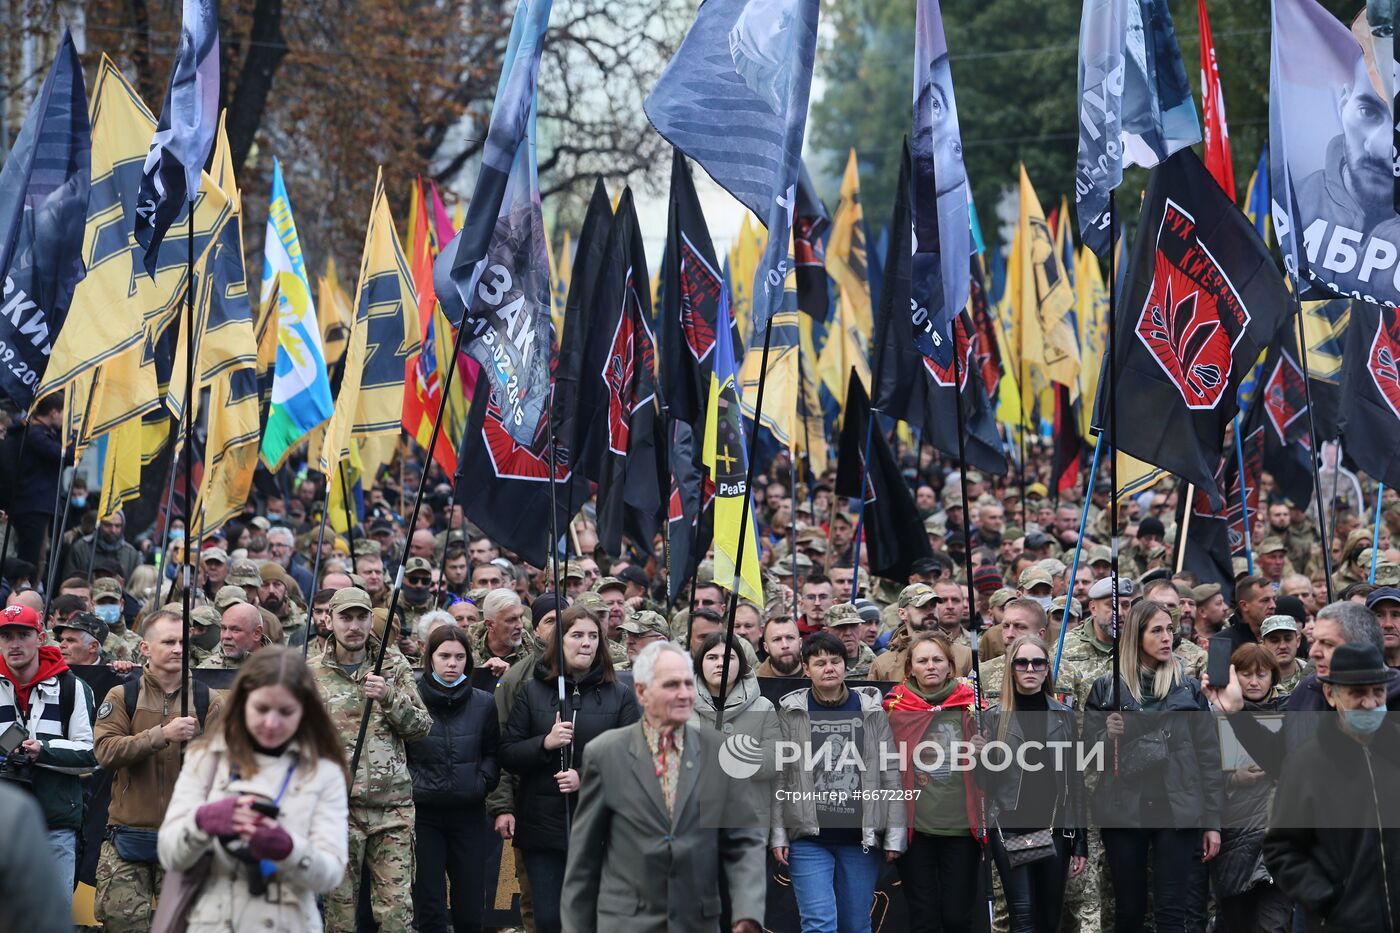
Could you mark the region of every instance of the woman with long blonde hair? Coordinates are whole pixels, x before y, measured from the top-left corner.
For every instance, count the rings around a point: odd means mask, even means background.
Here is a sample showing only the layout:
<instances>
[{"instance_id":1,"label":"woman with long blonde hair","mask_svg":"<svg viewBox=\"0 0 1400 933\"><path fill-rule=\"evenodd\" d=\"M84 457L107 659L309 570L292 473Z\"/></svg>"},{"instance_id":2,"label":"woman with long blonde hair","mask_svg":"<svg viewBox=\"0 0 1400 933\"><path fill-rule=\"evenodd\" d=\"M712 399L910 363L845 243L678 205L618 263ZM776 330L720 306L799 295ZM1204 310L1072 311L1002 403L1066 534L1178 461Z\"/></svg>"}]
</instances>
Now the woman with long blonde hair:
<instances>
[{"instance_id":1,"label":"woman with long blonde hair","mask_svg":"<svg viewBox=\"0 0 1400 933\"><path fill-rule=\"evenodd\" d=\"M317 931L323 929L315 898L338 887L348 859L347 771L341 744L319 696L313 676L297 650L271 645L254 652L244 663L225 702L223 724L189 750L159 834L158 854L166 870L190 871L205 856L211 857L208 877L185 917L190 929Z\"/></svg>"},{"instance_id":2,"label":"woman with long blonde hair","mask_svg":"<svg viewBox=\"0 0 1400 933\"><path fill-rule=\"evenodd\" d=\"M1165 606L1144 599L1133 606L1121 626L1119 649L1121 675L1116 690L1112 672L1095 680L1087 700L1085 730L1088 741L1104 741L1110 765L1100 777L1092 802L1094 821L1100 826L1114 890L1117 931L1141 930L1146 921L1149 878L1155 929L1160 933L1185 933L1193 875L1219 852L1223 781L1216 725L1199 682L1186 674L1173 652L1173 623Z\"/></svg>"}]
</instances>

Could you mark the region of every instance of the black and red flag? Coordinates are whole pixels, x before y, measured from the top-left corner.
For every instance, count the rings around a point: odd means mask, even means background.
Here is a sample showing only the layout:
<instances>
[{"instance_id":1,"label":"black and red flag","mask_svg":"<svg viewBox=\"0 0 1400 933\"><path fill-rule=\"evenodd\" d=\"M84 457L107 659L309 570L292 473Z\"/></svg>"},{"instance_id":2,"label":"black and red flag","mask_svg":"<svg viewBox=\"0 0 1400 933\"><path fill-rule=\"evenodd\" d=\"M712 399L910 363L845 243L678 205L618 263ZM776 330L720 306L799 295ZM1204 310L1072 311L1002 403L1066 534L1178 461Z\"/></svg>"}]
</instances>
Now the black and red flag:
<instances>
[{"instance_id":1,"label":"black and red flag","mask_svg":"<svg viewBox=\"0 0 1400 933\"><path fill-rule=\"evenodd\" d=\"M1079 418L1071 401L1068 385L1056 384L1054 398L1052 488L1057 493L1068 493L1079 482L1085 447L1080 433Z\"/></svg>"},{"instance_id":2,"label":"black and red flag","mask_svg":"<svg viewBox=\"0 0 1400 933\"><path fill-rule=\"evenodd\" d=\"M677 600L709 546L709 528L704 516L714 491L703 470L699 440L702 436L715 341L715 323L724 280L693 183L689 165L678 149L673 152L667 239L661 274L661 378L668 421L670 484L667 516L670 540L668 578L671 602Z\"/></svg>"},{"instance_id":3,"label":"black and red flag","mask_svg":"<svg viewBox=\"0 0 1400 933\"><path fill-rule=\"evenodd\" d=\"M576 417L584 429L576 469L598 484L598 531L601 546L612 556L619 556L624 532L648 553L660 525L669 486L665 464L665 441L659 411L650 285L642 238L630 189L623 190L614 213L603 265L592 297Z\"/></svg>"},{"instance_id":4,"label":"black and red flag","mask_svg":"<svg viewBox=\"0 0 1400 933\"><path fill-rule=\"evenodd\" d=\"M583 378L593 294L604 266L605 252L612 224L612 210L602 179L597 179L578 238L554 377L554 393L551 409L557 443L563 450L578 451L589 422L578 417L579 384ZM572 497L566 504L569 516L575 514L589 495L589 486L586 482L568 486L567 494Z\"/></svg>"},{"instance_id":5,"label":"black and red flag","mask_svg":"<svg viewBox=\"0 0 1400 933\"><path fill-rule=\"evenodd\" d=\"M1003 369L998 340L998 326L987 296L985 269L980 254L974 252L971 258L971 276L969 296L969 308L975 335L975 357L987 395L991 399L997 398Z\"/></svg>"},{"instance_id":6,"label":"black and red flag","mask_svg":"<svg viewBox=\"0 0 1400 933\"><path fill-rule=\"evenodd\" d=\"M1256 423L1244 428L1242 451L1230 443L1217 471L1216 482L1219 488L1228 491L1224 509L1214 509L1207 494L1198 487L1190 498L1183 496L1178 508L1178 528L1183 527L1182 507L1192 509L1186 530L1182 568L1195 574L1198 583L1219 583L1228 604L1233 604L1234 580L1233 558L1244 558L1246 551L1246 535L1243 504L1247 502L1251 523L1261 508L1259 479L1265 467L1266 426ZM1244 489L1241 493L1240 459L1244 462Z\"/></svg>"},{"instance_id":7,"label":"black and red flag","mask_svg":"<svg viewBox=\"0 0 1400 933\"><path fill-rule=\"evenodd\" d=\"M494 541L535 567L542 567L550 552L550 511L548 425L542 421L530 446L519 445L502 424L501 413L488 384L482 381L475 393L458 459L458 470L455 480L456 499L468 519ZM582 501L587 494L587 483L573 472L568 451L556 436L557 528L565 528L573 513L569 501Z\"/></svg>"},{"instance_id":8,"label":"black and red flag","mask_svg":"<svg viewBox=\"0 0 1400 933\"><path fill-rule=\"evenodd\" d=\"M912 565L922 559L931 559L932 552L912 494L882 430L870 430L871 408L864 386L853 369L849 380L839 448L836 488L837 495L863 499L863 532L871 574L899 581L907 580Z\"/></svg>"},{"instance_id":9,"label":"black and red flag","mask_svg":"<svg viewBox=\"0 0 1400 933\"><path fill-rule=\"evenodd\" d=\"M969 466L999 475L1006 473L1006 462L978 362L977 340L970 338L971 323L965 310L954 316L956 340L950 342L944 334L941 344L955 343L960 363L955 367L950 349L943 362L922 355L915 343L911 322L912 218L909 202L910 155L906 144L891 227L889 247L875 320L872 378L874 382L873 408L885 415L923 427L926 439L947 456L959 457L958 413L955 406L961 404L963 420L962 446ZM962 378L955 389L955 371Z\"/></svg>"},{"instance_id":10,"label":"black and red flag","mask_svg":"<svg viewBox=\"0 0 1400 933\"><path fill-rule=\"evenodd\" d=\"M1116 313L1118 371L1104 375L1117 380L1117 439L1113 437L1107 391L1099 391L1095 419L1114 448L1193 482L1217 508L1223 506L1227 491L1219 487L1216 474L1226 430L1238 410L1237 390L1263 349L1273 341L1292 304L1282 278L1252 223L1225 195L1193 151L1182 149L1153 169L1142 210L1124 297Z\"/></svg>"},{"instance_id":11,"label":"black and red flag","mask_svg":"<svg viewBox=\"0 0 1400 933\"><path fill-rule=\"evenodd\" d=\"M1293 328L1284 326L1266 356L1261 371L1254 401L1249 410L1244 431L1247 439L1259 436L1262 469L1272 475L1277 491L1293 502L1306 503L1312 497L1313 483L1308 415L1308 391L1303 370L1294 353Z\"/></svg>"},{"instance_id":12,"label":"black and red flag","mask_svg":"<svg viewBox=\"0 0 1400 933\"><path fill-rule=\"evenodd\" d=\"M1396 310L1357 300L1353 302L1347 334L1341 407L1341 431L1346 455L1371 477L1390 486L1400 485L1400 378L1400 317Z\"/></svg>"}]
</instances>

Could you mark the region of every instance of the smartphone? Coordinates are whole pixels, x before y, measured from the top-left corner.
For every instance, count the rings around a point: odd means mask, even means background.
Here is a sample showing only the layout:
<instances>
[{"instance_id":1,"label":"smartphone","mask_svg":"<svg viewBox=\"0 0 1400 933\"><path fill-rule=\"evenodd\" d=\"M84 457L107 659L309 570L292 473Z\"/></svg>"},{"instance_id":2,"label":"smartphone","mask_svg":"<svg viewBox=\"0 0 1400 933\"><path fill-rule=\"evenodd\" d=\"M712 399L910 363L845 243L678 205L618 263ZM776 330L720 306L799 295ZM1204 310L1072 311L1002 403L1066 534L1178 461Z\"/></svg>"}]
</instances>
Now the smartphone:
<instances>
[{"instance_id":1,"label":"smartphone","mask_svg":"<svg viewBox=\"0 0 1400 933\"><path fill-rule=\"evenodd\" d=\"M0 735L0 754L9 757L28 737L25 728L17 722L12 722Z\"/></svg>"},{"instance_id":2,"label":"smartphone","mask_svg":"<svg viewBox=\"0 0 1400 933\"><path fill-rule=\"evenodd\" d=\"M1230 659L1233 652L1233 639L1228 633L1219 633L1209 637L1207 667L1206 671L1211 687L1218 690L1226 687L1229 682Z\"/></svg>"},{"instance_id":3,"label":"smartphone","mask_svg":"<svg viewBox=\"0 0 1400 933\"><path fill-rule=\"evenodd\" d=\"M280 807L274 803L262 801L255 801L249 805L252 810L271 819L276 819L280 813Z\"/></svg>"}]
</instances>

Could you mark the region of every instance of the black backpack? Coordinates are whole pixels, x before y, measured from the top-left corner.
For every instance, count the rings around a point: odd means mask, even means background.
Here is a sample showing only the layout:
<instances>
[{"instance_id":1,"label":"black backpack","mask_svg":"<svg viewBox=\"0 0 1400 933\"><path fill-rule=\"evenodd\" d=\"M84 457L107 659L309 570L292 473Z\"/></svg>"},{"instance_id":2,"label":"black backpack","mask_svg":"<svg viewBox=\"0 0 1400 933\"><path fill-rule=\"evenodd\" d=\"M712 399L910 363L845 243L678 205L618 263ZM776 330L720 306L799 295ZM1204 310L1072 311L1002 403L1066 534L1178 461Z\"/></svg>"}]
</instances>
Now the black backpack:
<instances>
[{"instance_id":1,"label":"black backpack","mask_svg":"<svg viewBox=\"0 0 1400 933\"><path fill-rule=\"evenodd\" d=\"M210 695L208 687L201 681L197 679L192 679L195 710L201 729L203 730L210 703ZM126 681L123 685L124 703L129 721L133 718L138 705L141 680L140 676ZM69 700L69 708L71 712L71 694Z\"/></svg>"}]
</instances>

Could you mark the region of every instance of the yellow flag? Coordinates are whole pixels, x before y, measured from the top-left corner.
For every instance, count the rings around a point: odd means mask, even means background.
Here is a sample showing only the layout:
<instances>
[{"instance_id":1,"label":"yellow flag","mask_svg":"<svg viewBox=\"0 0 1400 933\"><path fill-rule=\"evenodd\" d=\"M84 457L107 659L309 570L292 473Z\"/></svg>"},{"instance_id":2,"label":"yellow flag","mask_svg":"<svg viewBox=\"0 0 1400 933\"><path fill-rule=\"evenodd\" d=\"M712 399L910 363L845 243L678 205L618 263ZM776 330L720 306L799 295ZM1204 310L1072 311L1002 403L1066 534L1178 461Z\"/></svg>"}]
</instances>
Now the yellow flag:
<instances>
[{"instance_id":1,"label":"yellow flag","mask_svg":"<svg viewBox=\"0 0 1400 933\"><path fill-rule=\"evenodd\" d=\"M1074 297L1037 196L1022 164L1020 168L1020 208L1012 261L1016 275L1012 279L1009 266L1007 289L1011 293L1013 336L1021 361L1028 366L1039 366L1048 380L1071 386L1075 385L1079 363L1077 343L1072 324L1066 317L1074 306ZM1023 400L1030 386L1022 385ZM1033 375L1028 373L1024 381L1033 382Z\"/></svg>"},{"instance_id":2,"label":"yellow flag","mask_svg":"<svg viewBox=\"0 0 1400 933\"><path fill-rule=\"evenodd\" d=\"M219 373L209 386L208 436L203 477L198 492L197 511L206 530L216 529L241 513L247 500L258 461L260 436L258 384L255 369L246 367Z\"/></svg>"},{"instance_id":3,"label":"yellow flag","mask_svg":"<svg viewBox=\"0 0 1400 933\"><path fill-rule=\"evenodd\" d=\"M333 257L328 257L324 274L318 278L316 308L326 361L328 369L332 369L344 359L351 309L350 299L340 283L336 264Z\"/></svg>"},{"instance_id":4,"label":"yellow flag","mask_svg":"<svg viewBox=\"0 0 1400 933\"><path fill-rule=\"evenodd\" d=\"M751 339L752 286L767 237L761 231L754 228L749 214L745 212L740 229L729 250L729 278L732 319L736 322L742 346L747 346Z\"/></svg>"},{"instance_id":5,"label":"yellow flag","mask_svg":"<svg viewBox=\"0 0 1400 933\"><path fill-rule=\"evenodd\" d=\"M800 313L797 309L795 270L790 242L788 274L784 284L784 298L780 309L770 318L772 331L760 424L769 429L778 443L790 450L794 449L798 423L798 409L800 386L798 359L801 348ZM739 373L740 399L744 414L750 420L754 419L760 377L762 372L764 333L756 332L752 336Z\"/></svg>"},{"instance_id":6,"label":"yellow flag","mask_svg":"<svg viewBox=\"0 0 1400 933\"><path fill-rule=\"evenodd\" d=\"M565 230L560 248L554 259L553 286L551 308L551 316L555 330L556 340L562 341L567 297L571 282L573 252L570 231Z\"/></svg>"},{"instance_id":7,"label":"yellow flag","mask_svg":"<svg viewBox=\"0 0 1400 933\"><path fill-rule=\"evenodd\" d=\"M142 423L140 419L129 419L106 435L106 453L102 478L101 500L99 504L99 516L104 519L110 517L126 502L139 497L141 478L141 441Z\"/></svg>"},{"instance_id":8,"label":"yellow flag","mask_svg":"<svg viewBox=\"0 0 1400 933\"><path fill-rule=\"evenodd\" d=\"M419 350L416 294L409 268L398 240L383 185L382 169L377 175L371 213L367 229L340 391L319 456L320 470L328 475L338 462L351 454L350 439L388 435L396 437L401 429L404 372L408 355ZM376 475L381 462L369 459L361 449L365 474Z\"/></svg>"},{"instance_id":9,"label":"yellow flag","mask_svg":"<svg viewBox=\"0 0 1400 933\"><path fill-rule=\"evenodd\" d=\"M1103 361L1109 323L1108 297L1097 257L1086 247L1081 247L1076 260L1076 301L1077 315L1083 340L1083 351L1079 375L1079 387L1081 402L1081 436L1088 438Z\"/></svg>"},{"instance_id":10,"label":"yellow flag","mask_svg":"<svg viewBox=\"0 0 1400 933\"><path fill-rule=\"evenodd\" d=\"M849 155L826 254L826 270L838 287L835 315L817 364L820 381L843 409L850 370L853 366L868 391L871 385L869 343L873 328L863 210L860 199L856 154L853 148Z\"/></svg>"},{"instance_id":11,"label":"yellow flag","mask_svg":"<svg viewBox=\"0 0 1400 933\"><path fill-rule=\"evenodd\" d=\"M134 239L136 194L156 121L119 69L105 55L99 64L91 99L91 187L84 240L85 277L77 286L65 324L57 337L43 381L35 393L38 399L134 347L149 355L160 337L183 310L188 279L187 259L188 215L173 225L161 248L161 260L154 280L142 268L143 251ZM206 173L195 210L195 259L201 261L232 214L231 206ZM141 386L138 407L157 401L153 382ZM102 420L111 427L125 419L103 416ZM115 414L136 417L138 410Z\"/></svg>"},{"instance_id":12,"label":"yellow flag","mask_svg":"<svg viewBox=\"0 0 1400 933\"><path fill-rule=\"evenodd\" d=\"M819 476L827 469L829 454L825 423L817 387L817 371L816 354L813 348L812 319L807 314L799 312L799 387L792 450L794 461L805 451L813 474Z\"/></svg>"}]
</instances>

